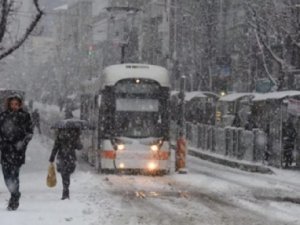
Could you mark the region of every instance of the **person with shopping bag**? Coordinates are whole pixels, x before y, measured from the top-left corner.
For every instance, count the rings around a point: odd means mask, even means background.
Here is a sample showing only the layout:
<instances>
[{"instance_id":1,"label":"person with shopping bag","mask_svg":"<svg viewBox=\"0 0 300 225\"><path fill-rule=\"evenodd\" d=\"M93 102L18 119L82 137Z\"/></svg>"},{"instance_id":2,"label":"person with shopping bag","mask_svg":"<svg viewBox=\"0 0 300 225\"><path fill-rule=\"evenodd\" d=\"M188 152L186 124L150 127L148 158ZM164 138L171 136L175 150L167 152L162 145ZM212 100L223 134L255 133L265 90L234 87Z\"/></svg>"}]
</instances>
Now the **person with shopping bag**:
<instances>
[{"instance_id":1,"label":"person with shopping bag","mask_svg":"<svg viewBox=\"0 0 300 225\"><path fill-rule=\"evenodd\" d=\"M75 149L79 150L82 149L82 145L80 141L80 129L58 129L57 134L53 148L49 160L51 164L56 160L57 171L61 174L63 187L62 200L68 199L70 198L70 194L69 190L71 174L75 171L77 159Z\"/></svg>"}]
</instances>

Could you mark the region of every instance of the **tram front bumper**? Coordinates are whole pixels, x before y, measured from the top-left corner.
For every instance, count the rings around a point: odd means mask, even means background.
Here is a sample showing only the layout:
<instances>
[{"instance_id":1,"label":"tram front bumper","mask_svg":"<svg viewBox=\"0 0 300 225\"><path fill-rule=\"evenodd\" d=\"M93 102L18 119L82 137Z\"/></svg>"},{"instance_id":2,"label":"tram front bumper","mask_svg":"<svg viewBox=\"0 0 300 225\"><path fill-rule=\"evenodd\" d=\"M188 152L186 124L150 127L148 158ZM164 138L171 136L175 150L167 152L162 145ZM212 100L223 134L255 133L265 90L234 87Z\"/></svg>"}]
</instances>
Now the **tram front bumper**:
<instances>
[{"instance_id":1,"label":"tram front bumper","mask_svg":"<svg viewBox=\"0 0 300 225\"><path fill-rule=\"evenodd\" d=\"M140 157L129 155L122 155L116 154L116 157L113 159L101 158L101 168L106 169L116 169L120 170L131 169L136 169L148 171L163 170L168 170L170 167L170 161L168 156L168 158L163 160L156 157Z\"/></svg>"}]
</instances>

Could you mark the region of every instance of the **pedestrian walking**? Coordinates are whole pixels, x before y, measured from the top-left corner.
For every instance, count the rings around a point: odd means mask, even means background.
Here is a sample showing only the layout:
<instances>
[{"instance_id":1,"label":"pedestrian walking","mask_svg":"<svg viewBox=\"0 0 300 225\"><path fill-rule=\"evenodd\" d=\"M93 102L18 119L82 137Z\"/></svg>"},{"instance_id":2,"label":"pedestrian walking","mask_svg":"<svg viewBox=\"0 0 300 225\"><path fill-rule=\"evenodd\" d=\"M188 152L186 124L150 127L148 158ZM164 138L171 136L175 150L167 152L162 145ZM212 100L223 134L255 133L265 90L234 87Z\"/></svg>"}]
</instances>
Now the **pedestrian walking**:
<instances>
[{"instance_id":1,"label":"pedestrian walking","mask_svg":"<svg viewBox=\"0 0 300 225\"><path fill-rule=\"evenodd\" d=\"M19 200L21 196L19 189L20 184L19 179L19 175L21 166L25 163L25 157L27 146L33 135L32 124L31 118L29 113L23 110L23 101L21 96L17 95L11 95L7 100L6 110L0 114L0 142L1 160L2 170L5 182L6 185L11 195L9 200L7 210L16 210L19 206Z\"/></svg>"},{"instance_id":2,"label":"pedestrian walking","mask_svg":"<svg viewBox=\"0 0 300 225\"><path fill-rule=\"evenodd\" d=\"M49 161L52 163L56 160L57 170L61 175L62 179L63 189L62 196L61 200L69 199L70 197L69 191L70 181L71 174L75 171L77 158L76 159L76 154L75 149L79 150L82 149L82 145L80 141L80 129L58 129L58 133L52 151Z\"/></svg>"},{"instance_id":3,"label":"pedestrian walking","mask_svg":"<svg viewBox=\"0 0 300 225\"><path fill-rule=\"evenodd\" d=\"M32 117L33 129L36 127L38 130L39 134L41 134L40 119L40 115L38 109L35 109L32 114Z\"/></svg>"},{"instance_id":4,"label":"pedestrian walking","mask_svg":"<svg viewBox=\"0 0 300 225\"><path fill-rule=\"evenodd\" d=\"M291 166L293 162L293 152L295 147L295 143L297 135L297 133L293 123L291 120L286 121L288 122L283 123L282 130L282 140L283 154L283 158L282 163L285 164L285 167Z\"/></svg>"},{"instance_id":5,"label":"pedestrian walking","mask_svg":"<svg viewBox=\"0 0 300 225\"><path fill-rule=\"evenodd\" d=\"M242 122L238 113L235 113L234 119L232 123L232 127L241 127Z\"/></svg>"},{"instance_id":6,"label":"pedestrian walking","mask_svg":"<svg viewBox=\"0 0 300 225\"><path fill-rule=\"evenodd\" d=\"M33 100L30 100L28 103L28 108L30 111L31 113L33 110Z\"/></svg>"},{"instance_id":7,"label":"pedestrian walking","mask_svg":"<svg viewBox=\"0 0 300 225\"><path fill-rule=\"evenodd\" d=\"M70 119L74 118L72 111L69 107L66 107L65 112L64 110L65 115L65 119Z\"/></svg>"},{"instance_id":8,"label":"pedestrian walking","mask_svg":"<svg viewBox=\"0 0 300 225\"><path fill-rule=\"evenodd\" d=\"M245 125L245 130L247 130L252 131L252 130L257 128L257 126L252 115L250 115L252 114L248 115L247 121Z\"/></svg>"}]
</instances>

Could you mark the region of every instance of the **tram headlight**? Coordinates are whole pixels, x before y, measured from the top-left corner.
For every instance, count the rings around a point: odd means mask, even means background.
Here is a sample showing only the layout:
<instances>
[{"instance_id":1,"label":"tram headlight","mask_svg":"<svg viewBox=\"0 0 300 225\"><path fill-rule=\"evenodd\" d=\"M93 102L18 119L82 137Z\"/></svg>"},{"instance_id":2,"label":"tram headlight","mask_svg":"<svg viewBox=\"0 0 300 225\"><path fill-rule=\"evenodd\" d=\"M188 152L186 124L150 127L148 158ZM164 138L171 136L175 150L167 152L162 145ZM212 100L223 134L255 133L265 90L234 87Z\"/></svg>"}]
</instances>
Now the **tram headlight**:
<instances>
[{"instance_id":1,"label":"tram headlight","mask_svg":"<svg viewBox=\"0 0 300 225\"><path fill-rule=\"evenodd\" d=\"M148 165L148 169L151 171L155 170L156 168L157 170L158 165L157 164L153 162L149 162Z\"/></svg>"},{"instance_id":2,"label":"tram headlight","mask_svg":"<svg viewBox=\"0 0 300 225\"><path fill-rule=\"evenodd\" d=\"M123 144L118 144L117 146L117 150L121 151L125 149L125 145Z\"/></svg>"},{"instance_id":3,"label":"tram headlight","mask_svg":"<svg viewBox=\"0 0 300 225\"><path fill-rule=\"evenodd\" d=\"M125 164L124 163L120 163L119 166L120 169L124 169L125 168Z\"/></svg>"},{"instance_id":4,"label":"tram headlight","mask_svg":"<svg viewBox=\"0 0 300 225\"><path fill-rule=\"evenodd\" d=\"M150 149L154 152L157 152L159 150L159 146L157 145L151 145Z\"/></svg>"}]
</instances>

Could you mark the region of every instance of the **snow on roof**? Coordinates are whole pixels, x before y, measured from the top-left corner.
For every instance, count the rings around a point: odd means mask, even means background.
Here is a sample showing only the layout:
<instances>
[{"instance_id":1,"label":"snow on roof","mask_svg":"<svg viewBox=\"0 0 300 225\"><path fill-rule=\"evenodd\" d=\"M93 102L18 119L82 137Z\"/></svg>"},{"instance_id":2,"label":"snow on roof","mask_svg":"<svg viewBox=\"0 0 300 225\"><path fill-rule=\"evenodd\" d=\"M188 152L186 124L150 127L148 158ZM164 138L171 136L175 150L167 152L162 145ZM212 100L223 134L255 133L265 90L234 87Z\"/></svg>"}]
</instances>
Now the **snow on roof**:
<instances>
[{"instance_id":1,"label":"snow on roof","mask_svg":"<svg viewBox=\"0 0 300 225\"><path fill-rule=\"evenodd\" d=\"M203 91L202 93L207 96L210 97L215 96L213 97L219 98L221 97L217 94L213 92L207 91Z\"/></svg>"},{"instance_id":2,"label":"snow on roof","mask_svg":"<svg viewBox=\"0 0 300 225\"><path fill-rule=\"evenodd\" d=\"M185 92L185 101L189 101L193 99L194 98L203 98L212 97L212 96L217 98L221 97L215 93L211 92L194 91L192 92ZM178 96L180 92L178 91L175 90L171 91L171 96L173 96L178 97Z\"/></svg>"},{"instance_id":3,"label":"snow on roof","mask_svg":"<svg viewBox=\"0 0 300 225\"><path fill-rule=\"evenodd\" d=\"M53 9L55 10L53 11L66 10L68 9L68 6L69 5L66 4L62 5Z\"/></svg>"},{"instance_id":4,"label":"snow on roof","mask_svg":"<svg viewBox=\"0 0 300 225\"><path fill-rule=\"evenodd\" d=\"M115 65L109 66L104 69L103 78L103 86L108 85L108 86L112 86L116 84L120 80L132 78L149 79L153 80L159 83L161 86L166 87L170 87L170 82L168 72L165 68L159 66L143 64L121 64L119 65Z\"/></svg>"},{"instance_id":5,"label":"snow on roof","mask_svg":"<svg viewBox=\"0 0 300 225\"><path fill-rule=\"evenodd\" d=\"M174 90L172 91L171 91L170 95L173 96L175 96L179 94L179 91Z\"/></svg>"},{"instance_id":6,"label":"snow on roof","mask_svg":"<svg viewBox=\"0 0 300 225\"><path fill-rule=\"evenodd\" d=\"M77 94L75 93L72 94L67 96L68 99L75 100L77 96Z\"/></svg>"},{"instance_id":7,"label":"snow on roof","mask_svg":"<svg viewBox=\"0 0 300 225\"><path fill-rule=\"evenodd\" d=\"M234 101L239 99L240 98L248 96L250 97L253 96L253 97L260 94L256 93L232 93L227 95L226 95L220 98L219 100L222 101Z\"/></svg>"},{"instance_id":8,"label":"snow on roof","mask_svg":"<svg viewBox=\"0 0 300 225\"><path fill-rule=\"evenodd\" d=\"M300 97L300 91L295 91L289 90L291 91L283 91L277 92L273 92L257 95L254 97L253 101L264 101L270 99L282 99L287 97L291 97L299 95Z\"/></svg>"},{"instance_id":9,"label":"snow on roof","mask_svg":"<svg viewBox=\"0 0 300 225\"><path fill-rule=\"evenodd\" d=\"M207 98L207 96L201 92L199 91L196 91L192 92L186 92L185 95L185 101L190 101L192 99L197 97L198 98Z\"/></svg>"}]
</instances>

